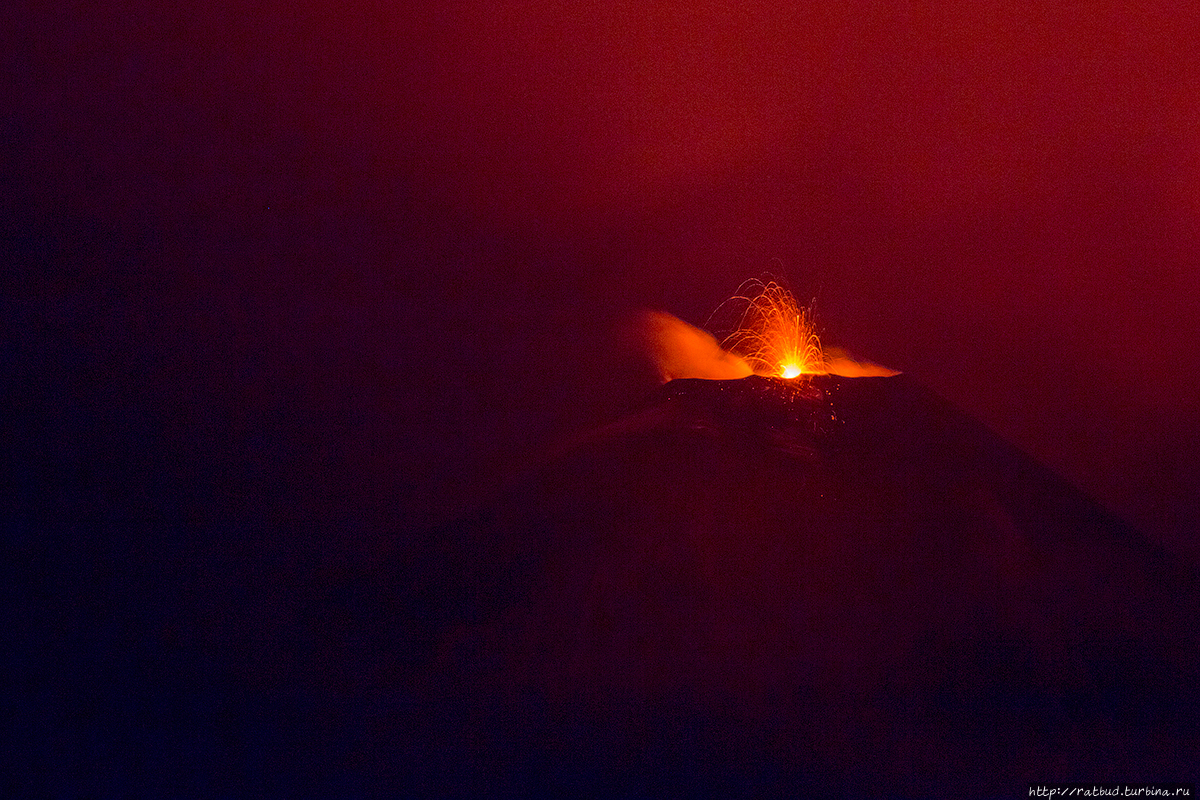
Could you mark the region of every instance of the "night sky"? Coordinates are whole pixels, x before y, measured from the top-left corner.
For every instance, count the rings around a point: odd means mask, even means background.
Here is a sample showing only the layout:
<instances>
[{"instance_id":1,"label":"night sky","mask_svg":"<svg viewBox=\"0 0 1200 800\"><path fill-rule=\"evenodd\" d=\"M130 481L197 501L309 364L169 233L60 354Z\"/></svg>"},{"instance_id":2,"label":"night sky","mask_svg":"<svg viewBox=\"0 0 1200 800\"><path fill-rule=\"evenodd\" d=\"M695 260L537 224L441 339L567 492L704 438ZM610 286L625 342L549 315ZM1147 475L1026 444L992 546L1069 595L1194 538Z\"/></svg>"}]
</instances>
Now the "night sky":
<instances>
[{"instance_id":1,"label":"night sky","mask_svg":"<svg viewBox=\"0 0 1200 800\"><path fill-rule=\"evenodd\" d=\"M275 2L25 4L3 12L3 349L7 510L20 604L99 620L110 606L133 614L115 640L149 629L166 638L180 593L213 584L230 594L271 557L336 577L471 509L558 441L626 413L657 385L620 331L637 308L660 308L698 325L746 279L772 273L809 300L825 342L904 371L1055 470L1167 549L1200 559L1200 163L1200 10L1174 2L851 3ZM19 634L39 642L43 612Z\"/></svg>"},{"instance_id":2,"label":"night sky","mask_svg":"<svg viewBox=\"0 0 1200 800\"><path fill-rule=\"evenodd\" d=\"M826 341L913 374L1170 546L1195 554L1200 443L1196 302L1200 294L1200 60L1193 53L1200 15L1186 3L1019 3L940 7L918 2L810 5L470 3L304 4L57 6L9 11L5 29L6 347L20 396L45 411L72 392L146 419L141 435L191 449L214 465L282 473L329 491L384 496L420 520L454 516L512 459L619 412L643 388L614 331L628 310L657 306L698 324L747 277L779 274L815 306Z\"/></svg>"}]
</instances>

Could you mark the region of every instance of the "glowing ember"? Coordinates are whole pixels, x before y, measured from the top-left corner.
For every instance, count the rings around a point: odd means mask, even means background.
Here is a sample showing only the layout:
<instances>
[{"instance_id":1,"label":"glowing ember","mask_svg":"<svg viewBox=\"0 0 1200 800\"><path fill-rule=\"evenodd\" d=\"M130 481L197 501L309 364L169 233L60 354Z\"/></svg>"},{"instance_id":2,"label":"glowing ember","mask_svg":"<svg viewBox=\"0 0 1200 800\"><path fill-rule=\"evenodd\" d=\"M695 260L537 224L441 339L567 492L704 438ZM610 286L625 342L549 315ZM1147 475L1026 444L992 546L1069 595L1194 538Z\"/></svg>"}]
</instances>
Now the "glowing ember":
<instances>
[{"instance_id":1,"label":"glowing ember","mask_svg":"<svg viewBox=\"0 0 1200 800\"><path fill-rule=\"evenodd\" d=\"M757 375L790 379L803 375L826 374L827 369L818 335L814 332L809 312L801 308L789 290L773 281L765 284L758 280L751 280L740 286L739 293L721 305L744 306L735 331L722 342L723 348L741 357Z\"/></svg>"}]
</instances>

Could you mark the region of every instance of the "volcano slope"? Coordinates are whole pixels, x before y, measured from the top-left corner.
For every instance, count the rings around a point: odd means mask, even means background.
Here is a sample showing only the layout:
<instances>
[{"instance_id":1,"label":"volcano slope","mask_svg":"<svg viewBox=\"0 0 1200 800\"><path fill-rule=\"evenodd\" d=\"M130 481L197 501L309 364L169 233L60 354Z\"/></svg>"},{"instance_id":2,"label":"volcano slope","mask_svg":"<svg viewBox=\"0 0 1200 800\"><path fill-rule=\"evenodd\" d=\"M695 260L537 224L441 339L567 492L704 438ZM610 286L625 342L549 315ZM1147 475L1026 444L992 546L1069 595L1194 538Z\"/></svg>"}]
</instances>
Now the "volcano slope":
<instances>
[{"instance_id":1,"label":"volcano slope","mask_svg":"<svg viewBox=\"0 0 1200 800\"><path fill-rule=\"evenodd\" d=\"M625 794L800 791L845 796L1023 796L1030 782L1193 780L1198 757L1197 585L1188 571L1060 478L903 374L892 378L672 380L644 410L566 447L485 511L434 532L420 560L404 566L403 612L426 633L424 657L405 682L405 721L391 742L410 790L471 794L593 788Z\"/></svg>"}]
</instances>

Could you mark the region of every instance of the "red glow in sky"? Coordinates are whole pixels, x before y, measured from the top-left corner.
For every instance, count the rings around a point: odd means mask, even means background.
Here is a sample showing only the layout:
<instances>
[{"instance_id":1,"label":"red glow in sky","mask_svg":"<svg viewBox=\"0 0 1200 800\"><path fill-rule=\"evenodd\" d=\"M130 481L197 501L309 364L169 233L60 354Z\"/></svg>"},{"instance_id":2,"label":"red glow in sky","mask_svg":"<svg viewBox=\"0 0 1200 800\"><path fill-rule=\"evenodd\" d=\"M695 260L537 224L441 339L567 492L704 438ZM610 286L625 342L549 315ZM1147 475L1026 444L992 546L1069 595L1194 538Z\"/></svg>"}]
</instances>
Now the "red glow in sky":
<instances>
[{"instance_id":1,"label":"red glow in sky","mask_svg":"<svg viewBox=\"0 0 1200 800\"><path fill-rule=\"evenodd\" d=\"M399 401L410 447L447 474L486 474L508 448L595 421L635 389L613 378L612 326L632 309L657 306L700 321L743 276L777 271L817 307L830 340L915 375L1160 538L1183 543L1197 526L1200 340L1194 316L1200 292L1200 70L1200 9L1171 2L999 3L674 3L456 2L427 7L307 1L286 6L233 4L180 8L138 2L117 15L32 7L11 11L9 140L16 143L7 199L16 231L47 275L97 278L108 263L129 282L116 296L154 299L117 329L143 324L138 341L181 341L237 372L405 374L414 385ZM89 298L107 295L69 279L53 285ZM549 399L566 393L590 399L566 412ZM477 443L489 454L468 465L455 460ZM493 398L447 403L443 395Z\"/></svg>"}]
</instances>

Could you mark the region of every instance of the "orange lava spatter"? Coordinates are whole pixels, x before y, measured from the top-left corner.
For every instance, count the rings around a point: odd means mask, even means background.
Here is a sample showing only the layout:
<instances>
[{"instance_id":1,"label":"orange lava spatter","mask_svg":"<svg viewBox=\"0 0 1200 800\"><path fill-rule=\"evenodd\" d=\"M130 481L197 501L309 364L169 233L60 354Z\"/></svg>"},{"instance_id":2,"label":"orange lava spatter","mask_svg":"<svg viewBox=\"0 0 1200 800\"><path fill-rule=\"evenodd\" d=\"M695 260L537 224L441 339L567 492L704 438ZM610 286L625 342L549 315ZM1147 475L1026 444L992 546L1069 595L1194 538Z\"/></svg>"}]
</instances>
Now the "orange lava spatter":
<instances>
[{"instance_id":1,"label":"orange lava spatter","mask_svg":"<svg viewBox=\"0 0 1200 800\"><path fill-rule=\"evenodd\" d=\"M750 280L740 286L738 294L723 303L743 306L736 329L723 340L722 347L744 359L756 375L791 379L806 375L827 374L827 369L819 338L814 331L809 311L799 305L790 290L773 281Z\"/></svg>"}]
</instances>

